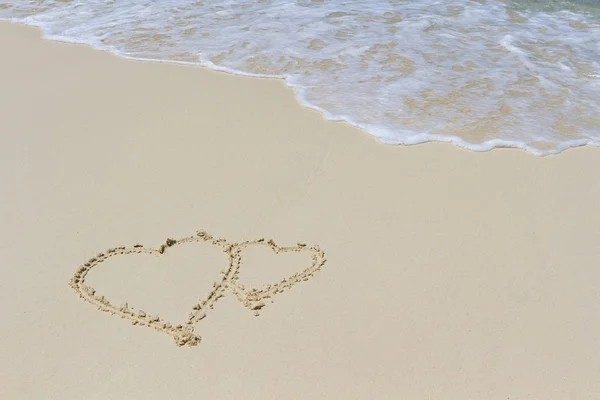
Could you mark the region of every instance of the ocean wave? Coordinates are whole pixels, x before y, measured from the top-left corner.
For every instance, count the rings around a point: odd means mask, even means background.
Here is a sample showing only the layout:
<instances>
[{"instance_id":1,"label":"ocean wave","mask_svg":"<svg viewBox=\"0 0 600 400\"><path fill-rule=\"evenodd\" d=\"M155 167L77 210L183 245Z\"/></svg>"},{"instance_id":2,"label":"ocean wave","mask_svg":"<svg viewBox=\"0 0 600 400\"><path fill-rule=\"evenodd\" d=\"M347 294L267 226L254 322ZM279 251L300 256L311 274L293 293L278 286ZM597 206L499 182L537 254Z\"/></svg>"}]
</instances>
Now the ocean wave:
<instances>
[{"instance_id":1,"label":"ocean wave","mask_svg":"<svg viewBox=\"0 0 600 400\"><path fill-rule=\"evenodd\" d=\"M411 144L433 141L451 142L474 151L486 151L496 147L515 147L540 155L558 153L570 147L600 143L600 18L589 4L537 9L525 2L475 1L453 0L442 2L433 0L399 1L376 0L369 2L312 0L286 1L282 0L168 1L132 0L124 3L98 0L68 1L41 0L34 3L22 0L0 1L0 18L41 27L47 39L84 43L128 58L200 65L217 70L254 76L285 78L289 86L294 87L301 102L332 120L344 120L367 131L386 144Z\"/></svg>"}]
</instances>

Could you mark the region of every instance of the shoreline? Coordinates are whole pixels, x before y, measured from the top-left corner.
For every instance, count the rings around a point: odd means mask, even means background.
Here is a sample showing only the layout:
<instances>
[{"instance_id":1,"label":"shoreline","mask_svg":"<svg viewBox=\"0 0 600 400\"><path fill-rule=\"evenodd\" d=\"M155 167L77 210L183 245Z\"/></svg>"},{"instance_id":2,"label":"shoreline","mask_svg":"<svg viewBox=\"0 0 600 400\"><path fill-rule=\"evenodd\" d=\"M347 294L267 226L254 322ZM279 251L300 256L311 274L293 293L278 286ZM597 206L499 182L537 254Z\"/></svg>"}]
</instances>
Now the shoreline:
<instances>
[{"instance_id":1,"label":"shoreline","mask_svg":"<svg viewBox=\"0 0 600 400\"><path fill-rule=\"evenodd\" d=\"M484 399L594 399L599 392L600 310L600 246L600 148L580 147L553 157L537 157L511 148L479 153L436 142L409 146L387 146L347 124L325 121L319 113L301 106L284 82L231 75L179 65L130 61L84 46L42 40L36 29L0 21L0 53L7 61L0 65L0 114L4 143L0 148L0 266L2 315L0 354L0 398L92 399L205 398L329 399L333 398ZM216 294L225 296L194 328L201 341L195 347L177 347L164 331L182 333L181 323L199 300ZM314 250L327 261L313 277L310 257L301 249ZM213 285L229 264L227 292ZM195 243L171 249L176 237ZM251 289L269 284L271 288L256 295Z\"/></svg>"},{"instance_id":2,"label":"shoreline","mask_svg":"<svg viewBox=\"0 0 600 400\"><path fill-rule=\"evenodd\" d=\"M21 21L5 20L0 19L0 23L4 22L38 30L42 39L67 44L83 45L97 51L105 52L125 60L152 63L179 65L200 68L210 71L224 73L232 75L262 79L272 79L281 80L293 93L296 100L301 106L319 113L325 121L336 122L343 122L362 131L382 144L394 146L410 146L428 143L448 143L463 149L476 152L488 152L497 149L515 149L522 150L537 157L543 157L557 155L567 150L584 146L600 147L600 141L589 139L575 139L563 142L550 149L538 148L528 144L518 143L503 139L493 139L478 143L471 143L458 136L450 134L443 134L421 133L399 143L387 139L387 134L378 135L374 132L381 131L380 127L356 122L346 115L337 116L322 108L310 103L303 94L303 89L290 82L286 75L273 75L255 74L216 65L209 61L191 62L172 60L141 58L128 56L115 49L107 48L91 43L57 35L47 35L41 25L29 24Z\"/></svg>"}]
</instances>

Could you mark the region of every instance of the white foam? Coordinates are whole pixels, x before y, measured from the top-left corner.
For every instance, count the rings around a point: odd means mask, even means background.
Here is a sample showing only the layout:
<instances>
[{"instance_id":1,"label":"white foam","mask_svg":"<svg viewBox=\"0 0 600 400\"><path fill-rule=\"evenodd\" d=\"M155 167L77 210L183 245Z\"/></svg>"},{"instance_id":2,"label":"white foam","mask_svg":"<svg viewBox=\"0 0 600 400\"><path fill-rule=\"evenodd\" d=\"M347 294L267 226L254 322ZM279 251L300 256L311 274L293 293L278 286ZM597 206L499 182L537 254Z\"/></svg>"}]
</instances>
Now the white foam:
<instances>
[{"instance_id":1,"label":"white foam","mask_svg":"<svg viewBox=\"0 0 600 400\"><path fill-rule=\"evenodd\" d=\"M501 1L427 0L390 2L386 0L359 1L207 0L201 2L134 0L123 2L98 0L70 1L40 0L34 4L26 0L0 0L0 18L41 27L48 39L88 44L127 58L198 65L222 71L260 77L283 78L294 88L301 102L332 120L344 120L367 131L386 144L411 144L433 141L451 142L474 151L486 151L496 147L516 147L541 155L557 153L569 147L600 144L600 19L593 15L566 11L546 12L531 10L512 11Z\"/></svg>"}]
</instances>

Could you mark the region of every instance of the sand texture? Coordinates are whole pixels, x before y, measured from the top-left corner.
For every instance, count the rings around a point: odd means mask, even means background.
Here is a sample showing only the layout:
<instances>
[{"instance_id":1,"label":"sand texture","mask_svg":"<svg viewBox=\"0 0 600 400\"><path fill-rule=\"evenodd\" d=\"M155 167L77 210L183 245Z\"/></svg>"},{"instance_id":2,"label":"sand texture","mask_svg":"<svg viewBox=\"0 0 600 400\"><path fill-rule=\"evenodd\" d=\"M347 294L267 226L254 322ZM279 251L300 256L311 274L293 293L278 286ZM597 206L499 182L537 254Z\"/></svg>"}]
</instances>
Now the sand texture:
<instances>
[{"instance_id":1,"label":"sand texture","mask_svg":"<svg viewBox=\"0 0 600 400\"><path fill-rule=\"evenodd\" d=\"M184 66L129 61L83 46L41 40L37 29L0 23L0 312L0 399L118 400L157 399L377 399L594 400L600 397L600 149L583 147L545 158L506 148L478 154L440 143L404 147L386 146L344 123L325 121L320 114L300 106L284 82L235 76Z\"/></svg>"}]
</instances>

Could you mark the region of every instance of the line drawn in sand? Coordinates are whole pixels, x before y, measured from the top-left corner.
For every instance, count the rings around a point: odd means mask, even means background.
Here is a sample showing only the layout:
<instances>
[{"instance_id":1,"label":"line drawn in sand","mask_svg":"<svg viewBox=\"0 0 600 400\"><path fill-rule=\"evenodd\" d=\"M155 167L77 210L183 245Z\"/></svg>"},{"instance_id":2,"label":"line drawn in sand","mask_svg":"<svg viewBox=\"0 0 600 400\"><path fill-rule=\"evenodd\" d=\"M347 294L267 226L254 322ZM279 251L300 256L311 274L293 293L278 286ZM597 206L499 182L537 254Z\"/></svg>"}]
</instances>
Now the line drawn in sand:
<instances>
[{"instance_id":1,"label":"line drawn in sand","mask_svg":"<svg viewBox=\"0 0 600 400\"><path fill-rule=\"evenodd\" d=\"M322 268L326 260L324 253L318 246L310 247L300 242L295 246L281 247L272 240L259 239L237 243L231 243L221 238L216 238L204 231L198 231L196 235L179 239L169 239L158 249L146 248L138 244L130 248L123 246L109 249L93 257L77 269L69 284L79 295L84 300L94 305L100 310L130 320L133 325L149 327L172 336L177 346L195 346L200 343L201 337L193 332L195 324L206 317L207 313L220 298L224 297L226 291L230 290L243 305L258 316L261 309L266 306L266 301L301 282L306 281ZM222 271L222 281L215 282L212 289L205 298L200 298L197 304L193 306L186 322L181 324L174 324L164 320L157 316L151 316L142 311L134 312L127 303L119 307L114 306L106 297L97 294L95 289L85 283L86 277L90 270L112 257L125 254L142 253L160 256L176 245L194 242L207 242L220 247L228 257L228 268ZM251 246L267 246L277 254L288 252L307 252L312 253L312 264L304 270L280 281L275 284L269 284L259 289L253 288L247 288L239 282L239 275L242 262L242 251Z\"/></svg>"}]
</instances>

